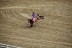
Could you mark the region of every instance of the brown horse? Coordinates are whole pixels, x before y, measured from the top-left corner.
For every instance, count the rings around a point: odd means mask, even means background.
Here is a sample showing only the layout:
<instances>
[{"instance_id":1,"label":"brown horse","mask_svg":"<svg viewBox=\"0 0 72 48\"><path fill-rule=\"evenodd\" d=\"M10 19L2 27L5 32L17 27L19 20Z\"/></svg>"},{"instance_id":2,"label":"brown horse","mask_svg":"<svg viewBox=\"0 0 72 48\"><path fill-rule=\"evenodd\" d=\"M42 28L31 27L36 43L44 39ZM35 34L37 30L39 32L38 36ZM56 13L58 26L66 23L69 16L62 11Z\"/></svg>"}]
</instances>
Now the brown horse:
<instances>
[{"instance_id":1,"label":"brown horse","mask_svg":"<svg viewBox=\"0 0 72 48\"><path fill-rule=\"evenodd\" d=\"M30 26L30 28L34 26L32 25L36 22L38 21L36 20L40 20L40 17L38 16L36 16L36 19L34 23L33 19L28 19L28 23L32 24Z\"/></svg>"}]
</instances>

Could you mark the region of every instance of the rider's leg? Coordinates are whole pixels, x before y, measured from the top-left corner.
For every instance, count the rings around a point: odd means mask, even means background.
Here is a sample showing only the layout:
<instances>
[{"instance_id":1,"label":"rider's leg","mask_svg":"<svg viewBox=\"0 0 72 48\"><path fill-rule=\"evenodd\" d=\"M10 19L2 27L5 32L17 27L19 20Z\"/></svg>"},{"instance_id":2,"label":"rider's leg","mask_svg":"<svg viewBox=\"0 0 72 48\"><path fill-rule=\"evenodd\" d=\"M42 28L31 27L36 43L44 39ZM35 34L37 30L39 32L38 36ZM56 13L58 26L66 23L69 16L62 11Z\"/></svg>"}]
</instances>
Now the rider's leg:
<instances>
[{"instance_id":1,"label":"rider's leg","mask_svg":"<svg viewBox=\"0 0 72 48\"><path fill-rule=\"evenodd\" d=\"M33 22L36 22L37 20L37 18L33 18Z\"/></svg>"},{"instance_id":2,"label":"rider's leg","mask_svg":"<svg viewBox=\"0 0 72 48\"><path fill-rule=\"evenodd\" d=\"M35 23L37 20L37 18L32 18L33 22Z\"/></svg>"}]
</instances>

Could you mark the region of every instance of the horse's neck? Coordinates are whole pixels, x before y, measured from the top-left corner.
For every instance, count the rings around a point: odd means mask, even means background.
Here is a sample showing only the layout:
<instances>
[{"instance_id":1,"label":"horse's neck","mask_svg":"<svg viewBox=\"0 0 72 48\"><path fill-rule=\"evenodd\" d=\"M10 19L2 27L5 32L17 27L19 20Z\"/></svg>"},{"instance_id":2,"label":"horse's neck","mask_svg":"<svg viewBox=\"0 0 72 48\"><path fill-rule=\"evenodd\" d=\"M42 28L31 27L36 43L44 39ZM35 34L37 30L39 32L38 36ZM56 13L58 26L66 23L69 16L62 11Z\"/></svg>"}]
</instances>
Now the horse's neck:
<instances>
[{"instance_id":1,"label":"horse's neck","mask_svg":"<svg viewBox=\"0 0 72 48\"><path fill-rule=\"evenodd\" d=\"M38 21L39 19L40 21L40 17L39 16L36 17Z\"/></svg>"}]
</instances>

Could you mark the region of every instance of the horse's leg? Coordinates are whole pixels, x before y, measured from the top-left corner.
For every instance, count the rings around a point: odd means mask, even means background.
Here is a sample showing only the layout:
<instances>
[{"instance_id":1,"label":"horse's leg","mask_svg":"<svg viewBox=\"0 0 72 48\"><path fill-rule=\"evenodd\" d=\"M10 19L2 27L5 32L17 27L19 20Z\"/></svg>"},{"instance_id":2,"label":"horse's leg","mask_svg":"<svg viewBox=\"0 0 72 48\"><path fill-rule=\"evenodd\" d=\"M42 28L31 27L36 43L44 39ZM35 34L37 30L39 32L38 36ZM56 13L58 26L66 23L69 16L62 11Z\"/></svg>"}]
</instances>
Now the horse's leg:
<instances>
[{"instance_id":1,"label":"horse's leg","mask_svg":"<svg viewBox=\"0 0 72 48\"><path fill-rule=\"evenodd\" d=\"M31 25L30 24L30 28L33 27L33 21L31 19L29 20Z\"/></svg>"},{"instance_id":2,"label":"horse's leg","mask_svg":"<svg viewBox=\"0 0 72 48\"><path fill-rule=\"evenodd\" d=\"M30 27L33 27L33 25L32 23Z\"/></svg>"},{"instance_id":3,"label":"horse's leg","mask_svg":"<svg viewBox=\"0 0 72 48\"><path fill-rule=\"evenodd\" d=\"M33 23L32 21L30 28L33 27Z\"/></svg>"}]
</instances>

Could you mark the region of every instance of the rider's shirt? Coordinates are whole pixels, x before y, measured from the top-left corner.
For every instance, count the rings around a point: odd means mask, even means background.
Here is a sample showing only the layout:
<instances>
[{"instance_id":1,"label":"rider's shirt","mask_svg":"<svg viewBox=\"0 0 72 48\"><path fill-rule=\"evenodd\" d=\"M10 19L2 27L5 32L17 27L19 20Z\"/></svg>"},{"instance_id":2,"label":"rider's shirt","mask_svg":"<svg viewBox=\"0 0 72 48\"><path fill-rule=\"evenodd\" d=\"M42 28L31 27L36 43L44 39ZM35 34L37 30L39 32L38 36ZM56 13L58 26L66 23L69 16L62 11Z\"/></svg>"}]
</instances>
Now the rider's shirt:
<instances>
[{"instance_id":1,"label":"rider's shirt","mask_svg":"<svg viewBox=\"0 0 72 48\"><path fill-rule=\"evenodd\" d=\"M33 18L36 18L37 15L34 13L32 14Z\"/></svg>"}]
</instances>

